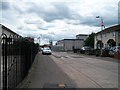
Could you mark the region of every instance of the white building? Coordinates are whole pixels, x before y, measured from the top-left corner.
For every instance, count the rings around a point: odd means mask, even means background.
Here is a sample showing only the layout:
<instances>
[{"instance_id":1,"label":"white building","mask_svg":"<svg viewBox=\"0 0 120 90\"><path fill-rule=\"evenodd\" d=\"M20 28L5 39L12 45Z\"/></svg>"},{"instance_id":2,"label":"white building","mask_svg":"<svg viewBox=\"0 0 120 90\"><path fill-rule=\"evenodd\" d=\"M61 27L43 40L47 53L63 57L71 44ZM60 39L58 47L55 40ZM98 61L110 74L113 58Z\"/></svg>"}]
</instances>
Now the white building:
<instances>
[{"instance_id":1,"label":"white building","mask_svg":"<svg viewBox=\"0 0 120 90\"><path fill-rule=\"evenodd\" d=\"M78 34L77 36L76 34L76 39L81 39L86 40L89 35L85 34Z\"/></svg>"},{"instance_id":2,"label":"white building","mask_svg":"<svg viewBox=\"0 0 120 90\"><path fill-rule=\"evenodd\" d=\"M2 25L0 23L0 35L2 35Z\"/></svg>"},{"instance_id":3,"label":"white building","mask_svg":"<svg viewBox=\"0 0 120 90\"><path fill-rule=\"evenodd\" d=\"M120 45L120 25L115 25L117 26L113 26L105 29L97 33L96 32L95 39L94 48L97 49L95 48L100 48L100 45L102 47L106 47L111 46Z\"/></svg>"},{"instance_id":4,"label":"white building","mask_svg":"<svg viewBox=\"0 0 120 90\"><path fill-rule=\"evenodd\" d=\"M80 49L84 44L84 40L82 39L65 39L58 41L56 47L58 47L62 49L61 51L72 51L74 49Z\"/></svg>"},{"instance_id":5,"label":"white building","mask_svg":"<svg viewBox=\"0 0 120 90\"><path fill-rule=\"evenodd\" d=\"M55 49L58 51L72 51L74 49L79 49L84 46L84 42L88 36L87 34L78 34L77 36L76 34L76 39L65 39L57 41L57 45L54 46L54 50Z\"/></svg>"},{"instance_id":6,"label":"white building","mask_svg":"<svg viewBox=\"0 0 120 90\"><path fill-rule=\"evenodd\" d=\"M0 44L1 42L0 47L0 56L1 56L2 56L2 38L3 34L5 34L4 37L9 38L10 36L11 35L16 36L20 36L21 38L21 36L17 34L5 26L0 24ZM0 57L0 61L3 59ZM0 62L0 63L1 66L1 62Z\"/></svg>"},{"instance_id":7,"label":"white building","mask_svg":"<svg viewBox=\"0 0 120 90\"><path fill-rule=\"evenodd\" d=\"M11 30L5 26L0 24L0 37L3 33L7 35L8 38L10 35L21 36Z\"/></svg>"}]
</instances>

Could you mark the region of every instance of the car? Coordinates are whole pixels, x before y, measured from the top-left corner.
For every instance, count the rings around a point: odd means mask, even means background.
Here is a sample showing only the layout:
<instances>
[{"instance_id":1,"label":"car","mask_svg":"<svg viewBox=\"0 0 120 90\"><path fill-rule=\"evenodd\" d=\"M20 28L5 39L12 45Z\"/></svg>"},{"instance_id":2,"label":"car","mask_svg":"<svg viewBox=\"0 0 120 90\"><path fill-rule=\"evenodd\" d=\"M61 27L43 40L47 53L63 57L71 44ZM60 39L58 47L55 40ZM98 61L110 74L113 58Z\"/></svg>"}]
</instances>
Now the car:
<instances>
[{"instance_id":1,"label":"car","mask_svg":"<svg viewBox=\"0 0 120 90\"><path fill-rule=\"evenodd\" d=\"M40 48L39 51L42 52L43 48Z\"/></svg>"},{"instance_id":2,"label":"car","mask_svg":"<svg viewBox=\"0 0 120 90\"><path fill-rule=\"evenodd\" d=\"M93 51L94 49L88 46L84 46L80 49L80 53L85 53L85 51Z\"/></svg>"},{"instance_id":3,"label":"car","mask_svg":"<svg viewBox=\"0 0 120 90\"><path fill-rule=\"evenodd\" d=\"M89 49L89 47L88 46L84 46L80 49L80 53L84 53L85 51Z\"/></svg>"},{"instance_id":4,"label":"car","mask_svg":"<svg viewBox=\"0 0 120 90\"><path fill-rule=\"evenodd\" d=\"M99 56L107 57L111 56L109 54L109 52L111 49L111 47L109 46L105 47L101 47L103 48L99 49Z\"/></svg>"},{"instance_id":5,"label":"car","mask_svg":"<svg viewBox=\"0 0 120 90\"><path fill-rule=\"evenodd\" d=\"M112 56L114 56L113 47L111 47L109 51L109 55Z\"/></svg>"},{"instance_id":6,"label":"car","mask_svg":"<svg viewBox=\"0 0 120 90\"><path fill-rule=\"evenodd\" d=\"M47 54L51 55L52 53L50 48L46 47L45 46L42 50L42 54L45 55L43 54Z\"/></svg>"},{"instance_id":7,"label":"car","mask_svg":"<svg viewBox=\"0 0 120 90\"><path fill-rule=\"evenodd\" d=\"M117 53L120 53L120 46L115 46L113 47L109 50L109 54L110 56L114 56L116 52Z\"/></svg>"}]
</instances>

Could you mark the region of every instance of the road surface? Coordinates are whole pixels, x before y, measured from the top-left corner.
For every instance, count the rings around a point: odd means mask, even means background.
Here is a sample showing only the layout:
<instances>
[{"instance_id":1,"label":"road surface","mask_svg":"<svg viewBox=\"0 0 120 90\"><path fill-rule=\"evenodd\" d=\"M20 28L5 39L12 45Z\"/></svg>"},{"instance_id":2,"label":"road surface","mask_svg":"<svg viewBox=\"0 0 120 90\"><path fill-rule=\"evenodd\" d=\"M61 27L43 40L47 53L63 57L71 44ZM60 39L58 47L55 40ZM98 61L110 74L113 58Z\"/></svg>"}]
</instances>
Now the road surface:
<instances>
[{"instance_id":1,"label":"road surface","mask_svg":"<svg viewBox=\"0 0 120 90\"><path fill-rule=\"evenodd\" d=\"M29 82L28 88L45 88L43 87L48 88L52 88L54 87L49 87L46 85L51 85L62 84L66 84L70 87L73 88L71 87L76 87L74 81L65 73L59 68L61 67L57 67L59 66L51 59L49 55L43 55L40 53L39 53L37 65L31 77L30 84Z\"/></svg>"},{"instance_id":2,"label":"road surface","mask_svg":"<svg viewBox=\"0 0 120 90\"><path fill-rule=\"evenodd\" d=\"M54 84L63 83L73 86L71 87L80 88L118 88L118 64L117 62L113 62L105 60L101 60L100 58L87 57L82 55L76 55L71 53L61 52L53 52L52 55L45 55L39 54L39 57L37 66L32 77L30 81L29 87L27 88L43 88L45 84Z\"/></svg>"}]
</instances>

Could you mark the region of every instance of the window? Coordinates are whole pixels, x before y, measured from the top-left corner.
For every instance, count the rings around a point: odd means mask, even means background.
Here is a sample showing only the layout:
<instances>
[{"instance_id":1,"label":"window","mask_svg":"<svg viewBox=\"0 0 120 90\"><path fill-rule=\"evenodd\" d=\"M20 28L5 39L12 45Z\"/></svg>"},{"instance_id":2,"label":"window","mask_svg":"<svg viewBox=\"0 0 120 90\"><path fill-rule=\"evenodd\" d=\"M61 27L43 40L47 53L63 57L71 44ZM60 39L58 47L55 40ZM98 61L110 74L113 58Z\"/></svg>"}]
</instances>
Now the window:
<instances>
[{"instance_id":1,"label":"window","mask_svg":"<svg viewBox=\"0 0 120 90\"><path fill-rule=\"evenodd\" d=\"M107 34L105 32L104 36L107 37Z\"/></svg>"},{"instance_id":2,"label":"window","mask_svg":"<svg viewBox=\"0 0 120 90\"><path fill-rule=\"evenodd\" d=\"M120 32L118 32L119 37L120 36Z\"/></svg>"},{"instance_id":3,"label":"window","mask_svg":"<svg viewBox=\"0 0 120 90\"><path fill-rule=\"evenodd\" d=\"M107 36L106 33L103 33L102 36L105 37Z\"/></svg>"},{"instance_id":4,"label":"window","mask_svg":"<svg viewBox=\"0 0 120 90\"><path fill-rule=\"evenodd\" d=\"M112 33L115 38L115 32L112 32Z\"/></svg>"}]
</instances>

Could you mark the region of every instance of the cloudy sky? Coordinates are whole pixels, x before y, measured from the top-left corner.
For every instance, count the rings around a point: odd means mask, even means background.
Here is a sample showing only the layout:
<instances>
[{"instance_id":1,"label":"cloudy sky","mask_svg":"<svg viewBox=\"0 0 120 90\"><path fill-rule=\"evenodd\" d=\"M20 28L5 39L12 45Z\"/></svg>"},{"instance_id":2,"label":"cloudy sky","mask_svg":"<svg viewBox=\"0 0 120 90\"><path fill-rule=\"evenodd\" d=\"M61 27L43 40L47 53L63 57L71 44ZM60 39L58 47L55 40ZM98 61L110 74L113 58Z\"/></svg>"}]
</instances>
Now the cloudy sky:
<instances>
[{"instance_id":1,"label":"cloudy sky","mask_svg":"<svg viewBox=\"0 0 120 90\"><path fill-rule=\"evenodd\" d=\"M15 32L25 37L27 36L34 37L37 43L38 39L36 38L41 37L41 44L44 44L49 42L49 40L57 41L57 40L74 38L78 34L89 34L92 32L96 32L100 31L100 19L97 19L96 16L98 16L102 17L106 28L117 24L118 22L118 4L119 0L8 0L0 1L0 23L6 26Z\"/></svg>"}]
</instances>

